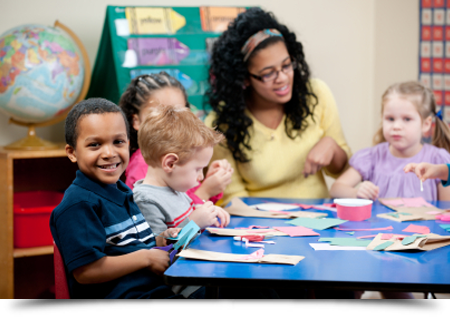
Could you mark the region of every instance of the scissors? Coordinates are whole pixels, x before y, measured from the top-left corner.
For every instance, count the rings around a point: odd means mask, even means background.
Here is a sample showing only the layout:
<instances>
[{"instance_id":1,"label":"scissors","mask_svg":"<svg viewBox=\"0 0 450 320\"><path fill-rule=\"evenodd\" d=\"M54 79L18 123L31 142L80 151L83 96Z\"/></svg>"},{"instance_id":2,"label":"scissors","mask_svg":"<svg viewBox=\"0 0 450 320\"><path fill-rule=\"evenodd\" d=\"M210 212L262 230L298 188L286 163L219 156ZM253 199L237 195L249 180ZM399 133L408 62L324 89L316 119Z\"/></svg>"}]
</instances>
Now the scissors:
<instances>
[{"instance_id":1,"label":"scissors","mask_svg":"<svg viewBox=\"0 0 450 320\"><path fill-rule=\"evenodd\" d=\"M172 263L175 256L178 252L178 250L174 249L173 250L173 245L172 243L168 245L163 247L154 247L151 249L157 249L169 252L171 250L172 250L169 255L170 259L170 264Z\"/></svg>"}]
</instances>

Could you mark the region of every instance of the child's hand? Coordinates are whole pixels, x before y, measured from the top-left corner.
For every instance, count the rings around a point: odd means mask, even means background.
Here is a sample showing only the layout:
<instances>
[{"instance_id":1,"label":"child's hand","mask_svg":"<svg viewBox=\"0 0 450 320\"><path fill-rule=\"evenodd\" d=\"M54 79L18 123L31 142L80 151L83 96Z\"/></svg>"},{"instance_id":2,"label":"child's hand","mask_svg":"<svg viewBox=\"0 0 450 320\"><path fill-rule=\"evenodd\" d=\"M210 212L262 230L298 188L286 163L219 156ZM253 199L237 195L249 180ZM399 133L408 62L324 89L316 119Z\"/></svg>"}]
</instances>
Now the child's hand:
<instances>
[{"instance_id":1,"label":"child's hand","mask_svg":"<svg viewBox=\"0 0 450 320\"><path fill-rule=\"evenodd\" d=\"M192 213L190 216L191 221L192 220L202 229L212 225L220 226L216 217L217 216L216 207L211 201L208 201L204 204L196 207L196 208Z\"/></svg>"},{"instance_id":2,"label":"child's hand","mask_svg":"<svg viewBox=\"0 0 450 320\"><path fill-rule=\"evenodd\" d=\"M209 167L205 176L205 179L214 174L221 169L222 169L228 172L233 172L233 170L230 163L225 159L221 159L223 160L217 160L213 161Z\"/></svg>"},{"instance_id":3,"label":"child's hand","mask_svg":"<svg viewBox=\"0 0 450 320\"><path fill-rule=\"evenodd\" d=\"M217 216L216 217L220 219L220 223L218 222L214 225L217 227L227 227L230 221L230 214L222 208L217 206L215 206L215 210L217 214Z\"/></svg>"},{"instance_id":4,"label":"child's hand","mask_svg":"<svg viewBox=\"0 0 450 320\"><path fill-rule=\"evenodd\" d=\"M176 237L181 230L181 228L170 228L168 229L167 229L158 236L156 238L156 244L158 247L162 247L167 246L167 238L172 238Z\"/></svg>"},{"instance_id":5,"label":"child's hand","mask_svg":"<svg viewBox=\"0 0 450 320\"><path fill-rule=\"evenodd\" d=\"M362 181L358 187L357 192L356 194L357 198L361 198L366 199L375 200L378 198L379 192L379 187L369 181Z\"/></svg>"},{"instance_id":6,"label":"child's hand","mask_svg":"<svg viewBox=\"0 0 450 320\"><path fill-rule=\"evenodd\" d=\"M217 195L224 191L231 182L232 172L233 174L233 169L227 170L219 168L214 174L210 175L203 180L202 185L198 188L203 190L199 192L204 192L205 196L206 196L205 200Z\"/></svg>"},{"instance_id":7,"label":"child's hand","mask_svg":"<svg viewBox=\"0 0 450 320\"><path fill-rule=\"evenodd\" d=\"M162 276L165 271L169 266L170 260L169 254L167 251L156 249L149 249L147 255L148 255L149 263L148 269L158 275Z\"/></svg>"},{"instance_id":8,"label":"child's hand","mask_svg":"<svg viewBox=\"0 0 450 320\"><path fill-rule=\"evenodd\" d=\"M446 164L436 165L428 163L423 162L418 164L416 163L411 163L407 165L403 169L405 173L411 172L415 173L422 182L428 179L438 179L442 180L447 181L448 177L448 168Z\"/></svg>"}]
</instances>

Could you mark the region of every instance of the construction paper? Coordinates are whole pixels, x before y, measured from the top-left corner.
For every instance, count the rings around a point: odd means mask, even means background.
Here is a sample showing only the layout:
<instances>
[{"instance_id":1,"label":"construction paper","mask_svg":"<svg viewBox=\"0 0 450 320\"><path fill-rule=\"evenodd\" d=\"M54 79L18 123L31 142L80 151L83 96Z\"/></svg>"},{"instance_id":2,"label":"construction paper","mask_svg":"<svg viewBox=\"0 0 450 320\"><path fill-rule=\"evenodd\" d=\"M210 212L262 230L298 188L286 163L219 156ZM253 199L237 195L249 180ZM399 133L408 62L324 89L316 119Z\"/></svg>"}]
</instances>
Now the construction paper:
<instances>
[{"instance_id":1,"label":"construction paper","mask_svg":"<svg viewBox=\"0 0 450 320\"><path fill-rule=\"evenodd\" d=\"M300 226L296 226L298 227L275 227L273 228L277 230L283 232L287 234L291 237L310 236L319 236L320 234L316 232L315 232L311 229Z\"/></svg>"},{"instance_id":2,"label":"construction paper","mask_svg":"<svg viewBox=\"0 0 450 320\"><path fill-rule=\"evenodd\" d=\"M391 226L387 226L389 227L375 228L358 229L348 228L339 228L341 227L333 228L340 231L365 231L382 230L393 230L393 227Z\"/></svg>"},{"instance_id":3,"label":"construction paper","mask_svg":"<svg viewBox=\"0 0 450 320\"><path fill-rule=\"evenodd\" d=\"M412 224L411 223L408 227L401 231L407 232L411 232L415 233L426 234L430 233L430 229L429 228L425 226L421 226Z\"/></svg>"},{"instance_id":4,"label":"construction paper","mask_svg":"<svg viewBox=\"0 0 450 320\"><path fill-rule=\"evenodd\" d=\"M408 236L402 239L404 240L401 241L402 245L408 245L414 242L417 238L421 238L425 237L425 235L421 236L415 235L411 236Z\"/></svg>"},{"instance_id":5,"label":"construction paper","mask_svg":"<svg viewBox=\"0 0 450 320\"><path fill-rule=\"evenodd\" d=\"M359 246L343 246L331 245L328 243L309 243L309 244L314 250L319 251L337 251L335 250L341 251L345 251L362 250L366 250L366 248Z\"/></svg>"},{"instance_id":6,"label":"construction paper","mask_svg":"<svg viewBox=\"0 0 450 320\"><path fill-rule=\"evenodd\" d=\"M322 230L347 222L347 220L343 220L335 218L325 218L321 219L305 218L298 218L287 222L286 223L313 229Z\"/></svg>"},{"instance_id":7,"label":"construction paper","mask_svg":"<svg viewBox=\"0 0 450 320\"><path fill-rule=\"evenodd\" d=\"M190 242L192 240L199 234L200 228L192 219L186 226L184 226L177 236L178 237L171 238L167 238L173 240L178 240L174 245L174 249L178 250L181 247L186 248L186 247Z\"/></svg>"},{"instance_id":8,"label":"construction paper","mask_svg":"<svg viewBox=\"0 0 450 320\"><path fill-rule=\"evenodd\" d=\"M267 211L257 210L252 208L246 204L239 198L235 197L230 201L230 205L224 208L230 215L249 217L279 218L284 219L290 219L299 217L312 218L323 217L328 215L325 213L312 212L294 211L279 213Z\"/></svg>"},{"instance_id":9,"label":"construction paper","mask_svg":"<svg viewBox=\"0 0 450 320\"><path fill-rule=\"evenodd\" d=\"M450 232L450 224L440 224L439 226L445 230L449 232Z\"/></svg>"},{"instance_id":10,"label":"construction paper","mask_svg":"<svg viewBox=\"0 0 450 320\"><path fill-rule=\"evenodd\" d=\"M427 212L443 212L445 211L433 206L422 198L418 197L419 198L380 198L379 201L384 205L397 212L393 213L389 213L377 214L378 217L387 219L399 222L407 221L426 220L435 220L436 218L434 214L427 214Z\"/></svg>"},{"instance_id":11,"label":"construction paper","mask_svg":"<svg viewBox=\"0 0 450 320\"><path fill-rule=\"evenodd\" d=\"M437 216L436 217L436 218L442 221L450 221L450 216L448 215L439 215Z\"/></svg>"},{"instance_id":12,"label":"construction paper","mask_svg":"<svg viewBox=\"0 0 450 320\"><path fill-rule=\"evenodd\" d=\"M410 244L406 245L402 244L402 240L398 239L393 240L386 240L388 241L393 241L395 243L384 249L384 251L392 251L413 250L417 250L428 251L440 248L446 246L450 245L450 236L442 236L437 234L429 233L430 234L423 235L417 234L413 235L415 241L411 242L409 238L407 242ZM372 241L368 246L366 250L372 250L380 244L386 241L381 239L382 234L380 232ZM406 236L403 240L407 238Z\"/></svg>"},{"instance_id":13,"label":"construction paper","mask_svg":"<svg viewBox=\"0 0 450 320\"><path fill-rule=\"evenodd\" d=\"M364 235L366 236L361 236L355 238L360 239L372 238L376 237L376 235Z\"/></svg>"},{"instance_id":14,"label":"construction paper","mask_svg":"<svg viewBox=\"0 0 450 320\"><path fill-rule=\"evenodd\" d=\"M385 249L391 245L395 243L392 241L387 241L385 242L380 244L376 246L373 250L376 251L384 250Z\"/></svg>"},{"instance_id":15,"label":"construction paper","mask_svg":"<svg viewBox=\"0 0 450 320\"><path fill-rule=\"evenodd\" d=\"M354 235L355 232L353 231L349 232L345 232L350 235Z\"/></svg>"},{"instance_id":16,"label":"construction paper","mask_svg":"<svg viewBox=\"0 0 450 320\"><path fill-rule=\"evenodd\" d=\"M432 207L432 205L426 201L421 197L416 197L418 198L402 198L403 202L405 207Z\"/></svg>"},{"instance_id":17,"label":"construction paper","mask_svg":"<svg viewBox=\"0 0 450 320\"><path fill-rule=\"evenodd\" d=\"M241 258L249 256L246 254L241 254L223 253L217 252L192 249L189 248L180 252L177 256L182 257L187 259L191 259L213 261L233 262L252 263L258 263L281 264L296 265L300 261L304 259L304 256L292 255L272 254L264 255L263 257L243 260Z\"/></svg>"},{"instance_id":18,"label":"construction paper","mask_svg":"<svg viewBox=\"0 0 450 320\"><path fill-rule=\"evenodd\" d=\"M381 239L384 240L388 240L392 238L393 236L393 234L382 234Z\"/></svg>"},{"instance_id":19,"label":"construction paper","mask_svg":"<svg viewBox=\"0 0 450 320\"><path fill-rule=\"evenodd\" d=\"M330 245L345 246L354 246L367 247L367 245L371 243L371 240L364 240L352 238L319 238L318 241L321 242L330 242Z\"/></svg>"}]
</instances>

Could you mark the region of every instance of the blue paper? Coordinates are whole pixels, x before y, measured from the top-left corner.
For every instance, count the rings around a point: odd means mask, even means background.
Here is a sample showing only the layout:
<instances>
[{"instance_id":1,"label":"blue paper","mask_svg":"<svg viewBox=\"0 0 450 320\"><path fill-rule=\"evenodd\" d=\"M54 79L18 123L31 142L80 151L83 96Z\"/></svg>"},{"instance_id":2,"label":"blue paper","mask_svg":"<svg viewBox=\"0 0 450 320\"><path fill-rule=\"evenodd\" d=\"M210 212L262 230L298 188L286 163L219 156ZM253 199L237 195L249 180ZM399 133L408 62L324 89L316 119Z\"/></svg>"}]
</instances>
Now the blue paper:
<instances>
[{"instance_id":1,"label":"blue paper","mask_svg":"<svg viewBox=\"0 0 450 320\"><path fill-rule=\"evenodd\" d=\"M200 228L195 222L191 220L186 226L182 228L182 229L177 236L177 237L172 238L168 238L168 239L173 240L178 240L174 245L174 249L178 250L181 247L185 248L190 242L192 240L196 237Z\"/></svg>"}]
</instances>

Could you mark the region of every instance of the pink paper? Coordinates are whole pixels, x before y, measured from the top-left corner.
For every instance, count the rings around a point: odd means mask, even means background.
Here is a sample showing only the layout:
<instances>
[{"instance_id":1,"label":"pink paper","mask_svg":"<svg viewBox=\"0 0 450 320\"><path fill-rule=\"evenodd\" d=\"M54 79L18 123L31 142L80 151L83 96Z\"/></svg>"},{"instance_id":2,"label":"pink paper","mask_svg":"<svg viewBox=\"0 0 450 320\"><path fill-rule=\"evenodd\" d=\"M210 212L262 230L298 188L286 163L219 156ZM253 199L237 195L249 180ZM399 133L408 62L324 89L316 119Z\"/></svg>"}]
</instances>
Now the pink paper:
<instances>
[{"instance_id":1,"label":"pink paper","mask_svg":"<svg viewBox=\"0 0 450 320\"><path fill-rule=\"evenodd\" d=\"M273 228L277 230L283 232L287 234L291 237L308 236L316 236L321 234L317 233L311 229L301 226L297 226L295 227L275 227Z\"/></svg>"},{"instance_id":2,"label":"pink paper","mask_svg":"<svg viewBox=\"0 0 450 320\"><path fill-rule=\"evenodd\" d=\"M298 204L293 204L296 205L305 210L313 208L313 205L309 205L297 203Z\"/></svg>"},{"instance_id":3,"label":"pink paper","mask_svg":"<svg viewBox=\"0 0 450 320\"><path fill-rule=\"evenodd\" d=\"M432 205L426 201L421 197L416 197L418 198L402 198L402 199L404 203L405 207L424 207L422 206L428 207L432 207Z\"/></svg>"},{"instance_id":4,"label":"pink paper","mask_svg":"<svg viewBox=\"0 0 450 320\"><path fill-rule=\"evenodd\" d=\"M328 207L333 208L337 207L336 206L336 204L334 203L325 203L321 205Z\"/></svg>"},{"instance_id":5,"label":"pink paper","mask_svg":"<svg viewBox=\"0 0 450 320\"><path fill-rule=\"evenodd\" d=\"M422 226L410 224L408 227L401 231L407 232L418 233L422 234L426 234L430 233L430 229L428 227L424 226Z\"/></svg>"},{"instance_id":6,"label":"pink paper","mask_svg":"<svg viewBox=\"0 0 450 320\"><path fill-rule=\"evenodd\" d=\"M246 260L257 259L261 259L264 255L264 249L259 249L251 254L238 259L239 260Z\"/></svg>"},{"instance_id":7,"label":"pink paper","mask_svg":"<svg viewBox=\"0 0 450 320\"><path fill-rule=\"evenodd\" d=\"M267 229L271 227L267 226L263 226L253 225L248 226L250 227L243 228L245 227L239 228L234 228L237 229L254 229L252 228L259 229Z\"/></svg>"},{"instance_id":8,"label":"pink paper","mask_svg":"<svg viewBox=\"0 0 450 320\"><path fill-rule=\"evenodd\" d=\"M334 228L335 230L344 231L364 231L381 230L392 230L393 228L392 226L388 226L390 227L378 228L365 229L361 229L339 228L340 227Z\"/></svg>"},{"instance_id":9,"label":"pink paper","mask_svg":"<svg viewBox=\"0 0 450 320\"><path fill-rule=\"evenodd\" d=\"M437 216L436 217L436 218L442 221L450 221L450 216L448 215L439 215Z\"/></svg>"},{"instance_id":10,"label":"pink paper","mask_svg":"<svg viewBox=\"0 0 450 320\"><path fill-rule=\"evenodd\" d=\"M402 239L407 236L409 235L392 234L388 234L392 237L389 238L390 239L393 237L392 236L397 239ZM365 235L367 236L362 236L356 238L358 239L370 238L374 238L377 236L375 235ZM383 234L381 239L383 240L387 240L388 239L383 239L383 236L386 234Z\"/></svg>"},{"instance_id":11,"label":"pink paper","mask_svg":"<svg viewBox=\"0 0 450 320\"><path fill-rule=\"evenodd\" d=\"M442 212L438 211L428 211L430 212L426 212L426 214L432 214L432 215L436 214L440 214Z\"/></svg>"},{"instance_id":12,"label":"pink paper","mask_svg":"<svg viewBox=\"0 0 450 320\"><path fill-rule=\"evenodd\" d=\"M381 240L388 240L392 238L393 234L383 234L382 233Z\"/></svg>"},{"instance_id":13,"label":"pink paper","mask_svg":"<svg viewBox=\"0 0 450 320\"><path fill-rule=\"evenodd\" d=\"M396 207L405 205L404 204L404 203L402 199L394 199L390 200L383 200L383 203L387 205L395 206Z\"/></svg>"},{"instance_id":14,"label":"pink paper","mask_svg":"<svg viewBox=\"0 0 450 320\"><path fill-rule=\"evenodd\" d=\"M377 235L367 235L365 236L360 236L356 238L358 239L373 238L377 237L375 236Z\"/></svg>"}]
</instances>

